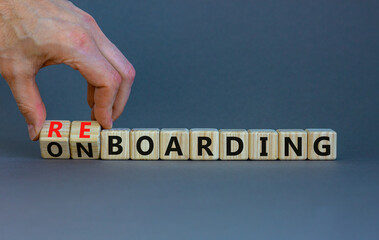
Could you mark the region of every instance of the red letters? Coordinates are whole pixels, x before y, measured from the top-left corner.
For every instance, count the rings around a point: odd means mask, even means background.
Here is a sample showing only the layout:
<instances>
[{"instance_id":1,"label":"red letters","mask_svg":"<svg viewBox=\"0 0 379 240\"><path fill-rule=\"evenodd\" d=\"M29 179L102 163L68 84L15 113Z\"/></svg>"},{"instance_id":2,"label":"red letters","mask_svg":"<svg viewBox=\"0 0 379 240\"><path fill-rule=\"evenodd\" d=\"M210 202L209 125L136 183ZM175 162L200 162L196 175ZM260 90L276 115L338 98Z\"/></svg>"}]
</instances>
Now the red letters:
<instances>
[{"instance_id":1,"label":"red letters","mask_svg":"<svg viewBox=\"0 0 379 240\"><path fill-rule=\"evenodd\" d=\"M52 137L53 132L55 132L56 136L58 137L62 137L59 131L62 127L62 122L56 122L52 121L50 124L49 132L48 133L48 137Z\"/></svg>"},{"instance_id":2,"label":"red letters","mask_svg":"<svg viewBox=\"0 0 379 240\"><path fill-rule=\"evenodd\" d=\"M90 129L84 127L87 126L91 126L91 122L81 122L79 137L80 138L90 138L90 135L84 135L84 132L90 132Z\"/></svg>"}]
</instances>

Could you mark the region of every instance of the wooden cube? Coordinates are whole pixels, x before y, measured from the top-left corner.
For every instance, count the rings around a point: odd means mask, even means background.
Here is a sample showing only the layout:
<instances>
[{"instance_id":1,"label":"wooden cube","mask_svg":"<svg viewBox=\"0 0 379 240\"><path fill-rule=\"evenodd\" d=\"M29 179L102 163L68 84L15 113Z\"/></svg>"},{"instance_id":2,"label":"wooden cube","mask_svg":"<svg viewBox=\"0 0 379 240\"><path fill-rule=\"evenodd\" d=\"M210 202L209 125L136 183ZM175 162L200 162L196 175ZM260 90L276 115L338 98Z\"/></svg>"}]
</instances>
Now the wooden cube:
<instances>
[{"instance_id":1,"label":"wooden cube","mask_svg":"<svg viewBox=\"0 0 379 240\"><path fill-rule=\"evenodd\" d=\"M308 160L333 160L337 158L337 133L331 129L306 129L308 140Z\"/></svg>"},{"instance_id":2,"label":"wooden cube","mask_svg":"<svg viewBox=\"0 0 379 240\"><path fill-rule=\"evenodd\" d=\"M221 160L248 160L248 133L246 130L238 129L223 129L219 131L219 145L220 151L219 155Z\"/></svg>"},{"instance_id":3,"label":"wooden cube","mask_svg":"<svg viewBox=\"0 0 379 240\"><path fill-rule=\"evenodd\" d=\"M100 136L101 128L100 124L96 121L73 121L71 127L70 141L71 157L74 159L98 159L100 155Z\"/></svg>"},{"instance_id":4,"label":"wooden cube","mask_svg":"<svg viewBox=\"0 0 379 240\"><path fill-rule=\"evenodd\" d=\"M126 160L130 158L130 153L129 139L130 129L127 128L123 129L105 129L101 131L101 159L112 160Z\"/></svg>"},{"instance_id":5,"label":"wooden cube","mask_svg":"<svg viewBox=\"0 0 379 240\"><path fill-rule=\"evenodd\" d=\"M165 128L160 130L160 159L165 160L189 160L189 130L184 128L180 129L169 128Z\"/></svg>"},{"instance_id":6,"label":"wooden cube","mask_svg":"<svg viewBox=\"0 0 379 240\"><path fill-rule=\"evenodd\" d=\"M219 160L219 132L217 129L205 128L195 128L190 130L190 160Z\"/></svg>"},{"instance_id":7,"label":"wooden cube","mask_svg":"<svg viewBox=\"0 0 379 240\"><path fill-rule=\"evenodd\" d=\"M278 160L278 134L275 130L267 129L248 129L249 137L249 159L254 160Z\"/></svg>"},{"instance_id":8,"label":"wooden cube","mask_svg":"<svg viewBox=\"0 0 379 240\"><path fill-rule=\"evenodd\" d=\"M279 140L279 159L282 160L305 160L307 157L307 132L303 130L297 129L279 129L278 131L277 129Z\"/></svg>"},{"instance_id":9,"label":"wooden cube","mask_svg":"<svg viewBox=\"0 0 379 240\"><path fill-rule=\"evenodd\" d=\"M137 128L130 131L130 151L131 159L136 160L159 160L159 136L160 132L158 128Z\"/></svg>"},{"instance_id":10,"label":"wooden cube","mask_svg":"<svg viewBox=\"0 0 379 240\"><path fill-rule=\"evenodd\" d=\"M39 138L41 154L42 158L53 159L70 159L70 153L69 138L71 126L71 121L66 121L52 120L50 121L45 121L40 133L40 138Z\"/></svg>"}]
</instances>

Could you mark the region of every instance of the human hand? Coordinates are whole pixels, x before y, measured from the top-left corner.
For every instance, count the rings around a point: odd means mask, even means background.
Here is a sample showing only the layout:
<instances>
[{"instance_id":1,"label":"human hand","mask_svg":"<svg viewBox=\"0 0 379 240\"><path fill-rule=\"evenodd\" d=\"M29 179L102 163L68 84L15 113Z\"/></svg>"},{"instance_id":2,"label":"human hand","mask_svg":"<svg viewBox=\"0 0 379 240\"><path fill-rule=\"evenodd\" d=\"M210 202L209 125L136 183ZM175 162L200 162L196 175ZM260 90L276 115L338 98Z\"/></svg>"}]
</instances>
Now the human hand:
<instances>
[{"instance_id":1,"label":"human hand","mask_svg":"<svg viewBox=\"0 0 379 240\"><path fill-rule=\"evenodd\" d=\"M92 109L91 118L98 121L105 128L111 128L113 122L121 115L128 99L135 75L135 71L132 65L109 39L103 33L92 17L66 0L0 0L0 74L4 77L11 89L19 108L25 119L28 126L29 135L32 140L37 140L41 129L46 117L46 110L35 81L35 77L40 68L51 65L64 63L79 71L88 82L87 100L89 105Z\"/></svg>"}]
</instances>

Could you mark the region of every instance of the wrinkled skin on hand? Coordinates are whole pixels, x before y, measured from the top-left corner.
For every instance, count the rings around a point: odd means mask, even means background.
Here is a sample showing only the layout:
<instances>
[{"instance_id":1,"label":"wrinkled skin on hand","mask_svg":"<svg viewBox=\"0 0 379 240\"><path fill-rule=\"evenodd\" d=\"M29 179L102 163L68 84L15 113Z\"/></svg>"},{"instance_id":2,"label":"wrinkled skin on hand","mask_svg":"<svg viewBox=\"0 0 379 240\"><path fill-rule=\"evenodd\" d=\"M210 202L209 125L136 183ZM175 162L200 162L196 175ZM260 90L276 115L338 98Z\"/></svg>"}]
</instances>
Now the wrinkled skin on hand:
<instances>
[{"instance_id":1,"label":"wrinkled skin on hand","mask_svg":"<svg viewBox=\"0 0 379 240\"><path fill-rule=\"evenodd\" d=\"M36 141L46 117L46 110L35 81L36 73L43 67L56 64L66 64L79 71L87 81L88 85L87 98L89 105L92 109L91 118L98 121L105 128L111 128L113 122L121 115L128 99L135 75L135 71L132 65L110 40L105 36L93 18L88 14L75 6L71 2L64 0L0 0L0 73L5 79L10 87L18 106L26 121L31 139Z\"/></svg>"}]
</instances>

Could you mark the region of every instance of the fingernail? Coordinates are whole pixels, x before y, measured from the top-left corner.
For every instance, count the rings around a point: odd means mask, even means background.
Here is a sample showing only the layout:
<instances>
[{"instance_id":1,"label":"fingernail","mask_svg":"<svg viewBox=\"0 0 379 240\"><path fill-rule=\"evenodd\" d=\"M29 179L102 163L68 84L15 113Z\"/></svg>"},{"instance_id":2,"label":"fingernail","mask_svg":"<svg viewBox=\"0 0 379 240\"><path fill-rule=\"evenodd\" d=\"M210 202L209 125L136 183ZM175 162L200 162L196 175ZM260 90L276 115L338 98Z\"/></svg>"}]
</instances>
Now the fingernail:
<instances>
[{"instance_id":1,"label":"fingernail","mask_svg":"<svg viewBox=\"0 0 379 240\"><path fill-rule=\"evenodd\" d=\"M110 128L114 127L113 126L113 120L111 116L110 121Z\"/></svg>"},{"instance_id":2,"label":"fingernail","mask_svg":"<svg viewBox=\"0 0 379 240\"><path fill-rule=\"evenodd\" d=\"M32 124L28 124L28 128L29 136L32 141L36 140L36 139L38 135L35 130L35 128Z\"/></svg>"}]
</instances>

